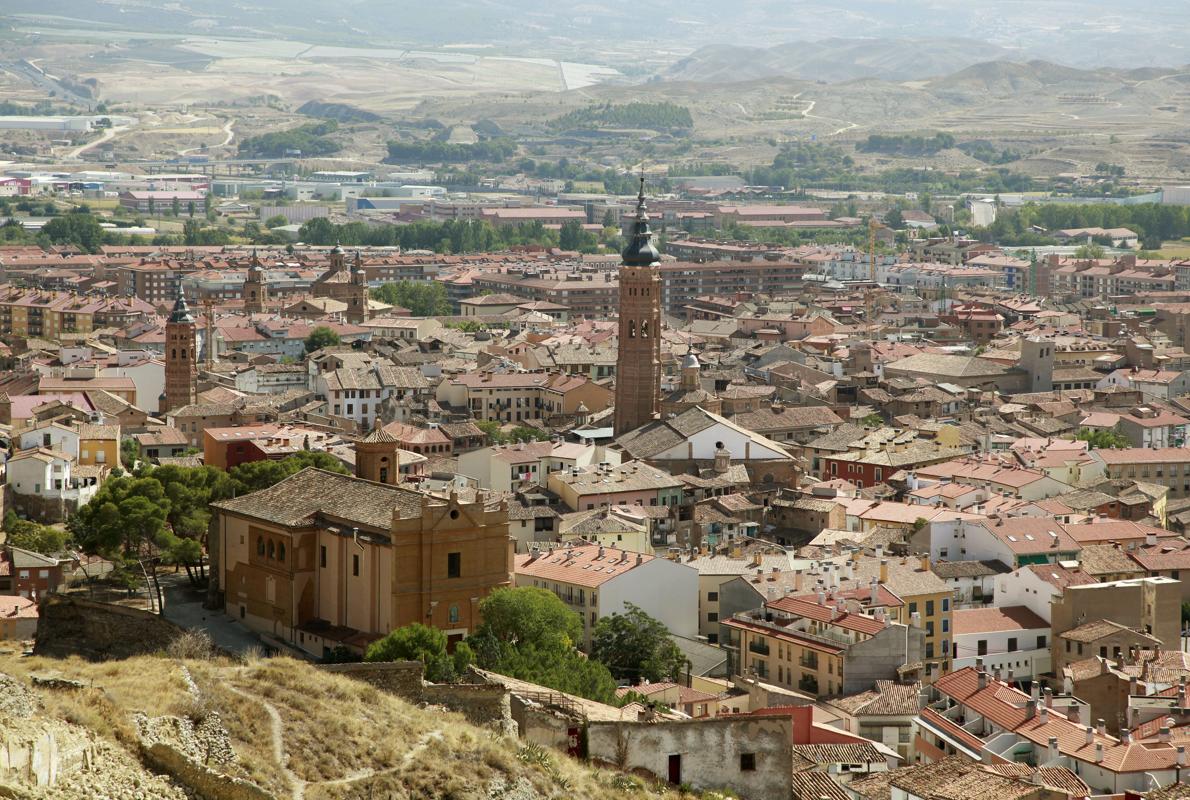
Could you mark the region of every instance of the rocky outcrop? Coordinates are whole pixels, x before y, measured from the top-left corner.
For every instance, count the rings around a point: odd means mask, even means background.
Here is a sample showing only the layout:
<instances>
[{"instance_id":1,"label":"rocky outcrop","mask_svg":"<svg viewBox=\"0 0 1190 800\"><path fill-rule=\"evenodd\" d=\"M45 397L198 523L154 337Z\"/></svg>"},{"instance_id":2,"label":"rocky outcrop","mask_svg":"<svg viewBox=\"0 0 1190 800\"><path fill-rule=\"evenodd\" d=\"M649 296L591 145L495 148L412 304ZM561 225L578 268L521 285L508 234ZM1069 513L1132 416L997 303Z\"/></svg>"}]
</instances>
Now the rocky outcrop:
<instances>
[{"instance_id":1,"label":"rocky outcrop","mask_svg":"<svg viewBox=\"0 0 1190 800\"><path fill-rule=\"evenodd\" d=\"M95 602L71 595L51 594L42 601L34 651L35 655L57 657L76 655L94 661L119 660L138 655L165 651L172 642L184 635L183 629L155 614L111 604Z\"/></svg>"}]
</instances>

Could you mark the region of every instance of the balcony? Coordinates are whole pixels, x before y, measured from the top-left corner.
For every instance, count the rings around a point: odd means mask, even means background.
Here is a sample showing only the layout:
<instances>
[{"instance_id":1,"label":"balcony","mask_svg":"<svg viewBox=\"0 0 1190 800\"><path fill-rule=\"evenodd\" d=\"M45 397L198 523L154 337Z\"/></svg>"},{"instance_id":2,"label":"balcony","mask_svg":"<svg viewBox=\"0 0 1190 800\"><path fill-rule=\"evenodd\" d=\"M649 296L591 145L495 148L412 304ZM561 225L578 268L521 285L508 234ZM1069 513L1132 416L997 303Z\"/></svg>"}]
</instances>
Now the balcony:
<instances>
[{"instance_id":1,"label":"balcony","mask_svg":"<svg viewBox=\"0 0 1190 800\"><path fill-rule=\"evenodd\" d=\"M749 644L748 650L752 653L766 657L770 655L771 649L763 640L753 639Z\"/></svg>"}]
</instances>

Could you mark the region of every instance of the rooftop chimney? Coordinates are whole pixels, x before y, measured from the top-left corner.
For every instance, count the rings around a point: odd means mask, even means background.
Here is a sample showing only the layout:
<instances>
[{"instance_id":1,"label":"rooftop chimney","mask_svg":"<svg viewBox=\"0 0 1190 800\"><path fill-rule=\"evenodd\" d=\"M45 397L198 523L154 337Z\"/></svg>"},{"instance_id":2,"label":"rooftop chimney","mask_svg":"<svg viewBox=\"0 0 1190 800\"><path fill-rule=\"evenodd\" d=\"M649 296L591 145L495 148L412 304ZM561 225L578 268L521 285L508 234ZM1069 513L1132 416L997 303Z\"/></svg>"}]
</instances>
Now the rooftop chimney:
<instances>
[{"instance_id":1,"label":"rooftop chimney","mask_svg":"<svg viewBox=\"0 0 1190 800\"><path fill-rule=\"evenodd\" d=\"M1045 705L1047 709L1052 708L1053 702L1053 693L1051 688L1047 686L1044 690L1045 701Z\"/></svg>"},{"instance_id":2,"label":"rooftop chimney","mask_svg":"<svg viewBox=\"0 0 1190 800\"><path fill-rule=\"evenodd\" d=\"M1101 743L1096 743L1095 746L1095 758L1094 756L1095 763L1101 763L1104 758L1104 745Z\"/></svg>"},{"instance_id":3,"label":"rooftop chimney","mask_svg":"<svg viewBox=\"0 0 1190 800\"><path fill-rule=\"evenodd\" d=\"M1049 708L1045 706L1042 706L1039 711L1038 715L1040 724L1045 724L1049 722Z\"/></svg>"},{"instance_id":4,"label":"rooftop chimney","mask_svg":"<svg viewBox=\"0 0 1190 800\"><path fill-rule=\"evenodd\" d=\"M870 602L874 605L878 602L879 582L877 578L873 577L870 582Z\"/></svg>"},{"instance_id":5,"label":"rooftop chimney","mask_svg":"<svg viewBox=\"0 0 1190 800\"><path fill-rule=\"evenodd\" d=\"M1099 717L1096 724L1098 733L1101 735L1106 735L1106 726L1105 719Z\"/></svg>"},{"instance_id":6,"label":"rooftop chimney","mask_svg":"<svg viewBox=\"0 0 1190 800\"><path fill-rule=\"evenodd\" d=\"M1081 708L1078 703L1072 702L1067 711L1067 718L1073 723L1077 724L1081 722Z\"/></svg>"},{"instance_id":7,"label":"rooftop chimney","mask_svg":"<svg viewBox=\"0 0 1190 800\"><path fill-rule=\"evenodd\" d=\"M1049 737L1048 742L1048 760L1052 762L1058 760L1059 754L1058 739L1055 737Z\"/></svg>"},{"instance_id":8,"label":"rooftop chimney","mask_svg":"<svg viewBox=\"0 0 1190 800\"><path fill-rule=\"evenodd\" d=\"M821 588L819 588L816 594L816 601L818 605L823 606L826 604L826 596L825 591Z\"/></svg>"},{"instance_id":9,"label":"rooftop chimney","mask_svg":"<svg viewBox=\"0 0 1190 800\"><path fill-rule=\"evenodd\" d=\"M928 553L920 555L920 567L921 571L926 572L930 571L930 558Z\"/></svg>"},{"instance_id":10,"label":"rooftop chimney","mask_svg":"<svg viewBox=\"0 0 1190 800\"><path fill-rule=\"evenodd\" d=\"M1086 726L1085 730L1085 734L1086 744L1090 745L1094 743L1094 739L1095 733L1094 728L1090 726Z\"/></svg>"},{"instance_id":11,"label":"rooftop chimney","mask_svg":"<svg viewBox=\"0 0 1190 800\"><path fill-rule=\"evenodd\" d=\"M1030 695L1032 700L1036 703L1040 698L1040 684L1036 681L1032 681L1030 685Z\"/></svg>"},{"instance_id":12,"label":"rooftop chimney","mask_svg":"<svg viewBox=\"0 0 1190 800\"><path fill-rule=\"evenodd\" d=\"M1186 750L1184 745L1178 745L1176 748L1176 763L1178 767L1182 767L1186 765Z\"/></svg>"},{"instance_id":13,"label":"rooftop chimney","mask_svg":"<svg viewBox=\"0 0 1190 800\"><path fill-rule=\"evenodd\" d=\"M980 667L977 672L978 684L978 689L981 690L986 689L987 685L987 673Z\"/></svg>"},{"instance_id":14,"label":"rooftop chimney","mask_svg":"<svg viewBox=\"0 0 1190 800\"><path fill-rule=\"evenodd\" d=\"M1037 701L1031 698L1026 704L1026 719L1033 719L1037 713Z\"/></svg>"},{"instance_id":15,"label":"rooftop chimney","mask_svg":"<svg viewBox=\"0 0 1190 800\"><path fill-rule=\"evenodd\" d=\"M1127 728L1123 728L1120 733L1119 737L1120 743L1125 745L1130 744L1131 740L1130 732Z\"/></svg>"},{"instance_id":16,"label":"rooftop chimney","mask_svg":"<svg viewBox=\"0 0 1190 800\"><path fill-rule=\"evenodd\" d=\"M888 563L887 559L881 559L879 573L879 583L887 583L888 579Z\"/></svg>"},{"instance_id":17,"label":"rooftop chimney","mask_svg":"<svg viewBox=\"0 0 1190 800\"><path fill-rule=\"evenodd\" d=\"M1164 725L1159 728L1158 738L1161 743L1168 743L1171 738L1170 728L1166 725Z\"/></svg>"}]
</instances>

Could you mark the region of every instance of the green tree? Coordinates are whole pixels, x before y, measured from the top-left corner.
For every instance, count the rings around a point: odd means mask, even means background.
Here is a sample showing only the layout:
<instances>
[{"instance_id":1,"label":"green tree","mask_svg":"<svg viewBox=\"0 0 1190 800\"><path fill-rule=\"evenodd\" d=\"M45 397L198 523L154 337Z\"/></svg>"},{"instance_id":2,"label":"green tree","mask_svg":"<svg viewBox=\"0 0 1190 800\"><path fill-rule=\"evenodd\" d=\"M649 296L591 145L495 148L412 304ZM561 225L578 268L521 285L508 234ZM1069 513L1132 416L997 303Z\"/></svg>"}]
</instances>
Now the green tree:
<instances>
[{"instance_id":1,"label":"green tree","mask_svg":"<svg viewBox=\"0 0 1190 800\"><path fill-rule=\"evenodd\" d=\"M304 346L307 353L311 353L320 349L331 346L339 345L341 341L339 336L335 331L328 327L324 326L318 326L312 330L305 340Z\"/></svg>"},{"instance_id":2,"label":"green tree","mask_svg":"<svg viewBox=\"0 0 1190 800\"><path fill-rule=\"evenodd\" d=\"M126 437L121 440L120 449L120 457L121 465L126 472L131 472L136 465L139 458L139 445L136 439L130 437Z\"/></svg>"},{"instance_id":3,"label":"green tree","mask_svg":"<svg viewBox=\"0 0 1190 800\"><path fill-rule=\"evenodd\" d=\"M884 426L884 418L878 413L874 412L867 415L860 420L860 424L869 427L876 428Z\"/></svg>"},{"instance_id":4,"label":"green tree","mask_svg":"<svg viewBox=\"0 0 1190 800\"><path fill-rule=\"evenodd\" d=\"M615 703L615 683L608 669L597 661L588 659L574 647L582 634L582 617L565 606L559 598L547 590L529 587L499 588L482 601L479 608L483 621L474 635L467 640L479 665L497 672L606 703Z\"/></svg>"},{"instance_id":5,"label":"green tree","mask_svg":"<svg viewBox=\"0 0 1190 800\"><path fill-rule=\"evenodd\" d=\"M92 253L97 252L106 241L106 233L94 215L77 212L56 217L45 224L40 232L53 244L70 244Z\"/></svg>"},{"instance_id":6,"label":"green tree","mask_svg":"<svg viewBox=\"0 0 1190 800\"><path fill-rule=\"evenodd\" d=\"M5 533L5 543L14 547L46 555L55 555L63 552L70 541L69 533L63 530L31 521L18 518L11 509L5 516L3 522L3 529Z\"/></svg>"},{"instance_id":7,"label":"green tree","mask_svg":"<svg viewBox=\"0 0 1190 800\"><path fill-rule=\"evenodd\" d=\"M1081 245L1075 250L1074 257L1081 260L1093 260L1103 258L1105 253L1103 246L1095 243Z\"/></svg>"},{"instance_id":8,"label":"green tree","mask_svg":"<svg viewBox=\"0 0 1190 800\"><path fill-rule=\"evenodd\" d=\"M370 291L372 298L386 304L398 306L409 310L413 316L421 317L432 316L443 316L451 313L451 305L444 285L436 282L399 281L384 284Z\"/></svg>"},{"instance_id":9,"label":"green tree","mask_svg":"<svg viewBox=\"0 0 1190 800\"><path fill-rule=\"evenodd\" d=\"M275 461L267 460L243 463L228 471L231 485L237 496L267 488L308 467L344 474L348 471L339 460L329 453L318 451L303 451L287 458Z\"/></svg>"},{"instance_id":10,"label":"green tree","mask_svg":"<svg viewBox=\"0 0 1190 800\"><path fill-rule=\"evenodd\" d=\"M86 552L99 554L112 559L124 558L135 559L142 555L163 552L176 545L177 538L166 523L171 505L160 482L148 477L119 476L108 479L88 504L84 506L70 519L69 526L74 538Z\"/></svg>"},{"instance_id":11,"label":"green tree","mask_svg":"<svg viewBox=\"0 0 1190 800\"><path fill-rule=\"evenodd\" d=\"M364 660L368 662L381 662L405 660L420 660L425 666L425 679L435 683L447 683L456 681L472 660L472 653L466 643L459 643L453 655L447 652L447 637L443 631L420 623L413 623L392 631L385 637L372 643L365 652Z\"/></svg>"},{"instance_id":12,"label":"green tree","mask_svg":"<svg viewBox=\"0 0 1190 800\"><path fill-rule=\"evenodd\" d=\"M670 637L665 625L631 603L625 603L626 611L605 616L598 621L592 636L591 656L606 665L616 679L629 681L634 684L647 680L651 682L680 679L687 660L681 651Z\"/></svg>"},{"instance_id":13,"label":"green tree","mask_svg":"<svg viewBox=\"0 0 1190 800\"><path fill-rule=\"evenodd\" d=\"M1076 435L1076 440L1088 442L1091 449L1125 449L1131 447L1131 441L1116 429L1099 429L1081 428Z\"/></svg>"},{"instance_id":14,"label":"green tree","mask_svg":"<svg viewBox=\"0 0 1190 800\"><path fill-rule=\"evenodd\" d=\"M284 216L279 214L269 217L265 222L265 227L271 229L289 224L287 218Z\"/></svg>"}]
</instances>

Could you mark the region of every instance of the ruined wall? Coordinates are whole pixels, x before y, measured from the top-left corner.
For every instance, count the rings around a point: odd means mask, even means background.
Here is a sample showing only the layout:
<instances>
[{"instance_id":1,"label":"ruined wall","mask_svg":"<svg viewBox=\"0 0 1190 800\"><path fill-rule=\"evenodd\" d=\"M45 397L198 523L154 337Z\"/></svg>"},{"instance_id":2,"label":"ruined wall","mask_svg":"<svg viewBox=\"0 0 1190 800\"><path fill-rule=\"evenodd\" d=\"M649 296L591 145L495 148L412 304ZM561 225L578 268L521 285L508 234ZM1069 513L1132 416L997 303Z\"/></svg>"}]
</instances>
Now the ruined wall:
<instances>
[{"instance_id":1,"label":"ruined wall","mask_svg":"<svg viewBox=\"0 0 1190 800\"><path fill-rule=\"evenodd\" d=\"M529 703L514 695L511 699L511 708L512 718L518 728L521 737L525 742L553 748L566 749L569 745L569 729L579 723L558 712Z\"/></svg>"},{"instance_id":2,"label":"ruined wall","mask_svg":"<svg viewBox=\"0 0 1190 800\"><path fill-rule=\"evenodd\" d=\"M746 717L645 723L629 722L590 722L588 728L588 753L592 759L602 761L624 771L645 771L663 780L669 779L672 759L677 758L678 782L688 784L697 790L730 789L746 800L762 800L790 796L792 792L792 720L787 717Z\"/></svg>"},{"instance_id":3,"label":"ruined wall","mask_svg":"<svg viewBox=\"0 0 1190 800\"><path fill-rule=\"evenodd\" d=\"M206 800L277 800L273 795L251 782L221 774L195 761L168 744L159 742L143 747L141 751L145 761L155 768L173 777L202 796Z\"/></svg>"},{"instance_id":4,"label":"ruined wall","mask_svg":"<svg viewBox=\"0 0 1190 800\"><path fill-rule=\"evenodd\" d=\"M405 661L320 665L321 669L365 682L383 691L396 695L414 703L427 703L441 705L462 714L473 724L497 728L506 734L515 735L516 729L512 716L508 692L502 686L487 684L427 684L423 678L423 664L418 661Z\"/></svg>"},{"instance_id":5,"label":"ruined wall","mask_svg":"<svg viewBox=\"0 0 1190 800\"><path fill-rule=\"evenodd\" d=\"M155 614L121 606L91 601L73 595L51 594L42 601L34 649L36 655L55 657L80 656L92 661L118 660L162 650L184 633L183 629Z\"/></svg>"}]
</instances>

